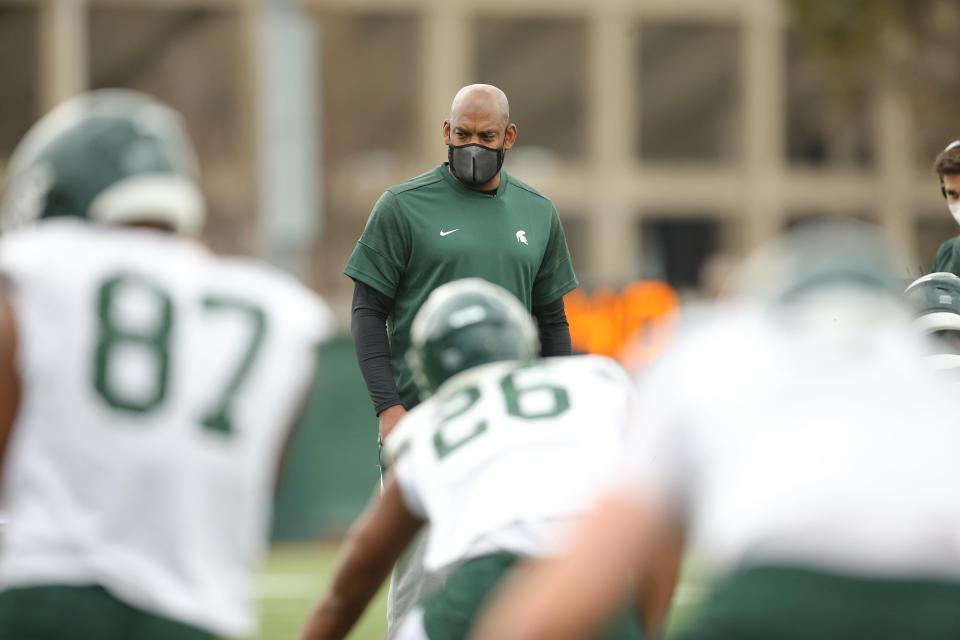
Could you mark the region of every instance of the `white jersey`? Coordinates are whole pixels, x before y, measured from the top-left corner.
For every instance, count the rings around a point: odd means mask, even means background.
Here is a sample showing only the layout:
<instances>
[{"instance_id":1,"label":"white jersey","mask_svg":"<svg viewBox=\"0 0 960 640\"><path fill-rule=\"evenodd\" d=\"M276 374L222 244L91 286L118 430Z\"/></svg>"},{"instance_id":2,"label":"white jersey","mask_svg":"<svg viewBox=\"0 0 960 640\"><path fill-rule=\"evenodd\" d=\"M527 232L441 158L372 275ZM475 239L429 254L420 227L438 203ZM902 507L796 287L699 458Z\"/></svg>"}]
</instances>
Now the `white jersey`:
<instances>
[{"instance_id":1,"label":"white jersey","mask_svg":"<svg viewBox=\"0 0 960 640\"><path fill-rule=\"evenodd\" d=\"M798 565L861 576L960 578L960 465L956 464L960 444L959 403L954 385L930 370L919 340L906 326L892 322L832 341L828 333L803 335L749 310L742 310L699 330L652 370L642 386L636 440L632 445L631 490L665 501L685 517L699 556L720 573L750 564Z\"/></svg>"},{"instance_id":2,"label":"white jersey","mask_svg":"<svg viewBox=\"0 0 960 640\"><path fill-rule=\"evenodd\" d=\"M133 606L223 635L244 635L254 631L254 572L265 550L273 485L282 447L313 373L316 345L332 331L332 315L321 300L289 276L255 260L217 257L192 240L160 231L93 225L77 219L50 220L4 237L0 245L0 272L13 283L8 292L17 321L21 403L5 462L0 507L9 519L0 553L0 588L30 585L98 584Z\"/></svg>"},{"instance_id":3,"label":"white jersey","mask_svg":"<svg viewBox=\"0 0 960 640\"><path fill-rule=\"evenodd\" d=\"M617 475L634 394L633 384L619 364L600 356L576 356L546 359L529 366L516 362L498 362L470 369L448 380L435 395L406 415L385 443L389 455L396 458L394 471L408 508L431 523L424 562L426 570L437 573L459 562L491 552L506 551L530 557L554 553L565 525L585 511L596 496Z\"/></svg>"}]
</instances>

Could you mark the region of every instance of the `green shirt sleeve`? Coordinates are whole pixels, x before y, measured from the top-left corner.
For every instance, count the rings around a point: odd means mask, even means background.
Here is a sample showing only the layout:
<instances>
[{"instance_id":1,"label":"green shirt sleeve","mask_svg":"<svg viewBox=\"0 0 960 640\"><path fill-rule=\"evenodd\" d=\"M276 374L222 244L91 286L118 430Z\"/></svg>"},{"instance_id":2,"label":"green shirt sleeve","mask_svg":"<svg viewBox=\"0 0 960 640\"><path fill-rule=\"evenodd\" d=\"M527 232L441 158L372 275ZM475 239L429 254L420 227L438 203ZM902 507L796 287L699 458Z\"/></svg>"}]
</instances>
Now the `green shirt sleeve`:
<instances>
[{"instance_id":1,"label":"green shirt sleeve","mask_svg":"<svg viewBox=\"0 0 960 640\"><path fill-rule=\"evenodd\" d=\"M344 270L346 275L375 289L386 296L394 298L407 264L411 245L409 227L402 214L395 195L388 191L382 195L373 208L364 230Z\"/></svg>"},{"instance_id":2,"label":"green shirt sleeve","mask_svg":"<svg viewBox=\"0 0 960 640\"><path fill-rule=\"evenodd\" d=\"M555 301L578 286L578 281L576 277L560 220L555 208L552 212L552 216L549 240L540 269L536 276L533 284L532 301L532 306L541 306Z\"/></svg>"},{"instance_id":3,"label":"green shirt sleeve","mask_svg":"<svg viewBox=\"0 0 960 640\"><path fill-rule=\"evenodd\" d=\"M932 267L932 272L955 272L951 267L951 258L953 254L953 249L955 238L951 238L941 244L935 255Z\"/></svg>"}]
</instances>

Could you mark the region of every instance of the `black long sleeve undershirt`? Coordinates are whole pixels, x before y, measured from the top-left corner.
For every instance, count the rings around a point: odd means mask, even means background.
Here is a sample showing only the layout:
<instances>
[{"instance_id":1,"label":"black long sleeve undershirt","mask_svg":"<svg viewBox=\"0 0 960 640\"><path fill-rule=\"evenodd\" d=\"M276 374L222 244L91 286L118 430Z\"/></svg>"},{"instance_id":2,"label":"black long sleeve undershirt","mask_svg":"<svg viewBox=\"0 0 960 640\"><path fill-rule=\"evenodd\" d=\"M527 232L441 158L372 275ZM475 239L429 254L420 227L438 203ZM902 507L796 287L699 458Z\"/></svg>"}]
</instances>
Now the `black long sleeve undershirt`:
<instances>
[{"instance_id":1,"label":"black long sleeve undershirt","mask_svg":"<svg viewBox=\"0 0 960 640\"><path fill-rule=\"evenodd\" d=\"M355 284L352 306L352 316L351 329L359 366L377 415L388 407L401 404L390 359L390 349L386 326L386 321L394 306L394 300L358 280ZM541 345L541 353L544 357L570 355L572 351L568 322L565 313L563 299L559 298L554 302L533 308L533 315L537 321Z\"/></svg>"},{"instance_id":2,"label":"black long sleeve undershirt","mask_svg":"<svg viewBox=\"0 0 960 640\"><path fill-rule=\"evenodd\" d=\"M568 321L566 316L563 298L562 297L551 303L533 308L532 313L537 322L541 346L541 355L545 357L572 355L572 347Z\"/></svg>"},{"instance_id":3,"label":"black long sleeve undershirt","mask_svg":"<svg viewBox=\"0 0 960 640\"><path fill-rule=\"evenodd\" d=\"M394 376L390 356L390 348L386 325L387 319L393 308L394 300L361 282L356 282L353 296L351 329L360 370L365 380L375 411L378 415L385 409L401 403Z\"/></svg>"}]
</instances>

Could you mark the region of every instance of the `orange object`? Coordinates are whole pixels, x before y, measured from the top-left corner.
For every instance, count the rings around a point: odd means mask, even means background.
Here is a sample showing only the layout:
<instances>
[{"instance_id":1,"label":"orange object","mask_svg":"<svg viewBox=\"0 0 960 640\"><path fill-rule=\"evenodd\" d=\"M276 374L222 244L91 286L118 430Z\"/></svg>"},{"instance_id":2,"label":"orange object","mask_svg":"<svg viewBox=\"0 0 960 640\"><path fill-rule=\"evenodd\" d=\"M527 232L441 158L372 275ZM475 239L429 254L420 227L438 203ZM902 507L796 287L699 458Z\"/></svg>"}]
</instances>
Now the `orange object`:
<instances>
[{"instance_id":1,"label":"orange object","mask_svg":"<svg viewBox=\"0 0 960 640\"><path fill-rule=\"evenodd\" d=\"M619 293L607 288L599 288L589 295L579 288L565 295L565 305L574 350L604 355L618 359L629 369L634 371L646 366L662 353L671 341L679 309L679 299L675 290L668 284L658 281L639 281L627 285Z\"/></svg>"}]
</instances>

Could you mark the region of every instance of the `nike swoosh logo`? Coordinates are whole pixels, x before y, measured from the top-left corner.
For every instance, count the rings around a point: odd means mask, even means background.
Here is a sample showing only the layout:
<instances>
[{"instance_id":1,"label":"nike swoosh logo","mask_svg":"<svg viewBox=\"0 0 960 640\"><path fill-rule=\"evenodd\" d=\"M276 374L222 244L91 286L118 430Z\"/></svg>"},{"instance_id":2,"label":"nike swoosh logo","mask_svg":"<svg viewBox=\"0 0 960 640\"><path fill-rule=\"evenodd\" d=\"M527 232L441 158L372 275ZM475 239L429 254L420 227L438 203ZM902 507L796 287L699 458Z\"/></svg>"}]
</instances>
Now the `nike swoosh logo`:
<instances>
[{"instance_id":1,"label":"nike swoosh logo","mask_svg":"<svg viewBox=\"0 0 960 640\"><path fill-rule=\"evenodd\" d=\"M459 227L458 229L451 230L449 231L445 231L441 229L440 234L441 237L449 235L457 231L459 231Z\"/></svg>"}]
</instances>

